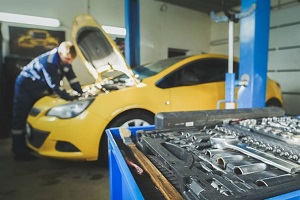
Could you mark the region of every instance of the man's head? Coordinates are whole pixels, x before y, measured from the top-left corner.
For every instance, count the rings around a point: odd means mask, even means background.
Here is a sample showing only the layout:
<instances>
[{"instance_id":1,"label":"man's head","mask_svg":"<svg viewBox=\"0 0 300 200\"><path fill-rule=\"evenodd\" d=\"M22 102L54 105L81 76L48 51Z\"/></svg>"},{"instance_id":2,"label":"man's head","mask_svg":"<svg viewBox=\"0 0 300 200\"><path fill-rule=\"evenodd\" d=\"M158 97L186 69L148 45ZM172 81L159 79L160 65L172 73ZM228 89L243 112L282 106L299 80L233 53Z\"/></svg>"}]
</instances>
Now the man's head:
<instances>
[{"instance_id":1,"label":"man's head","mask_svg":"<svg viewBox=\"0 0 300 200\"><path fill-rule=\"evenodd\" d=\"M61 64L71 64L74 60L76 57L76 51L73 45L70 41L64 41L59 45L58 49L59 57L60 55Z\"/></svg>"}]
</instances>

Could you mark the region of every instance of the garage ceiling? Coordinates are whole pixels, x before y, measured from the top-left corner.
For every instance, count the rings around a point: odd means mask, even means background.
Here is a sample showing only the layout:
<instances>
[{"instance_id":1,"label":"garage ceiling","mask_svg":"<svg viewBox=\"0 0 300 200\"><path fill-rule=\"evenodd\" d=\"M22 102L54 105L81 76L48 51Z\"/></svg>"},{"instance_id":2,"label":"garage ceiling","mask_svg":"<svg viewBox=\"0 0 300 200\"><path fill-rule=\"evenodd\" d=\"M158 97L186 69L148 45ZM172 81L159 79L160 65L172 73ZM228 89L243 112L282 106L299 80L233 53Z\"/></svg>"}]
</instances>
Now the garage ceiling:
<instances>
[{"instance_id":1,"label":"garage ceiling","mask_svg":"<svg viewBox=\"0 0 300 200\"><path fill-rule=\"evenodd\" d=\"M221 0L154 0L175 5L182 7L183 7L201 12L208 14L212 11L217 12L215 13L222 11ZM241 0L224 0L228 9L232 9L232 8L240 5Z\"/></svg>"}]
</instances>

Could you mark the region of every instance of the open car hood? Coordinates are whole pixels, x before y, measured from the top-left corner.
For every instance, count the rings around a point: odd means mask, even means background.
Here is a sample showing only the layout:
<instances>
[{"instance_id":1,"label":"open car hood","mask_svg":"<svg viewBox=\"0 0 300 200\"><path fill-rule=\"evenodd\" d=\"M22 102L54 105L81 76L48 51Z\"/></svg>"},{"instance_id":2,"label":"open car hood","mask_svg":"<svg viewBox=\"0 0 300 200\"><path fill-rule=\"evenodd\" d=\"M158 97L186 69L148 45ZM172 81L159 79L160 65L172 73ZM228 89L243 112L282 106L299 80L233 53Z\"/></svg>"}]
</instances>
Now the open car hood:
<instances>
[{"instance_id":1,"label":"open car hood","mask_svg":"<svg viewBox=\"0 0 300 200\"><path fill-rule=\"evenodd\" d=\"M121 72L126 74L130 78L132 79L134 83L138 83L139 81L134 75L134 74L130 68L127 64L122 54L116 44L108 34L103 30L101 26L92 16L88 15L79 15L74 19L71 32L72 40L78 55L82 59L90 74L95 78L96 82L100 82L104 79L108 79L112 77Z\"/></svg>"}]
</instances>

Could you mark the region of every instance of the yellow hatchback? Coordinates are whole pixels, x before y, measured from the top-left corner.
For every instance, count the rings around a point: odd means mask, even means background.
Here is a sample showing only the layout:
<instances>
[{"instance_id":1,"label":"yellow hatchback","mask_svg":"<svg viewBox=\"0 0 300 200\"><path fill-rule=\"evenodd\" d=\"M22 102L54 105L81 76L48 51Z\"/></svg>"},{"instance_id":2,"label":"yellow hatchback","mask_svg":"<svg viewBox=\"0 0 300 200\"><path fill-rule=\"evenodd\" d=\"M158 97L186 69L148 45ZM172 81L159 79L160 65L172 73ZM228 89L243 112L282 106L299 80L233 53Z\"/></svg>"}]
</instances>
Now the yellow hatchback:
<instances>
[{"instance_id":1,"label":"yellow hatchback","mask_svg":"<svg viewBox=\"0 0 300 200\"><path fill-rule=\"evenodd\" d=\"M73 42L80 57L96 81L92 84L83 87L86 97L76 101L68 102L54 95L44 97L37 102L32 109L28 118L28 146L41 155L50 157L74 160L97 160L100 154L107 155L107 140L104 132L107 128L125 126L140 126L154 124L154 115L159 112L174 111L184 111L216 109L218 101L225 99L225 74L227 70L227 55L204 54L171 58L154 62L131 69L128 66L113 40L104 32L99 24L91 17L87 15L80 15L74 19L72 31ZM266 106L283 106L280 88L276 82L269 79L267 83ZM234 70L238 75L238 62L234 63Z\"/></svg>"}]
</instances>

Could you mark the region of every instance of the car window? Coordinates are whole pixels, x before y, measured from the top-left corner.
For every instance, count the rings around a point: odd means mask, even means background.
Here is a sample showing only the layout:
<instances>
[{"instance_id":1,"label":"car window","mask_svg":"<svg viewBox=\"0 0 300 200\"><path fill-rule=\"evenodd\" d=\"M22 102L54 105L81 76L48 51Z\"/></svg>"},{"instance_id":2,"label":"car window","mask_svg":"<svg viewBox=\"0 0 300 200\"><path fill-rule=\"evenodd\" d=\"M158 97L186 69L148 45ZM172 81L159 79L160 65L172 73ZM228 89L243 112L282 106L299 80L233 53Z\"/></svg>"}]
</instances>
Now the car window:
<instances>
[{"instance_id":1,"label":"car window","mask_svg":"<svg viewBox=\"0 0 300 200\"><path fill-rule=\"evenodd\" d=\"M148 77L153 76L166 69L172 65L188 57L186 56L183 56L179 57L175 57L167 59L161 60L136 67L132 69L137 78L138 78L141 80Z\"/></svg>"},{"instance_id":2,"label":"car window","mask_svg":"<svg viewBox=\"0 0 300 200\"><path fill-rule=\"evenodd\" d=\"M228 63L227 59L222 59L211 58L207 59L203 59L189 63L183 66L177 70L165 77L157 83L157 86L161 88L168 88L182 86L189 86L208 83L215 82L225 81L225 75L228 71ZM234 73L236 73L236 80L238 73L238 64L236 61L234 64Z\"/></svg>"},{"instance_id":3,"label":"car window","mask_svg":"<svg viewBox=\"0 0 300 200\"><path fill-rule=\"evenodd\" d=\"M47 37L46 33L44 32L33 32L35 31L31 32L31 34L30 34L32 38L42 39L46 39Z\"/></svg>"}]
</instances>

